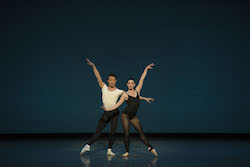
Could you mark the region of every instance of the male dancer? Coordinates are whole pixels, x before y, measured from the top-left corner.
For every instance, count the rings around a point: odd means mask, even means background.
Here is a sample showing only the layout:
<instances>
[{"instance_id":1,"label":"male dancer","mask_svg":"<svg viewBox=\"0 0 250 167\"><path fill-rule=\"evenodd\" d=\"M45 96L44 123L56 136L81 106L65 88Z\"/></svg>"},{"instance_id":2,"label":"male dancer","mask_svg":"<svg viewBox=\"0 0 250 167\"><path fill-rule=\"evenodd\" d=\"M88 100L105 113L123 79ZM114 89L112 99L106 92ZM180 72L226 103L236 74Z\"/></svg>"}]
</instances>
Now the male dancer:
<instances>
[{"instance_id":1,"label":"male dancer","mask_svg":"<svg viewBox=\"0 0 250 167\"><path fill-rule=\"evenodd\" d=\"M96 133L92 136L85 146L81 149L80 155L81 155L87 151L90 151L90 147L101 135L101 131L106 127L109 122L111 123L111 133L109 137L109 146L107 151L107 155L115 155L115 153L113 153L111 149L115 139L115 132L117 127L118 121L119 111L120 110L116 109L111 111L105 112L103 113L99 121L96 129ZM86 59L89 65L93 67L93 70L98 82L99 86L101 87L102 93L102 101L104 106L108 108L116 104L117 101L124 91L119 89L116 87L117 77L115 74L111 73L107 78L108 86L103 82L99 72L96 67L95 64L88 59Z\"/></svg>"}]
</instances>

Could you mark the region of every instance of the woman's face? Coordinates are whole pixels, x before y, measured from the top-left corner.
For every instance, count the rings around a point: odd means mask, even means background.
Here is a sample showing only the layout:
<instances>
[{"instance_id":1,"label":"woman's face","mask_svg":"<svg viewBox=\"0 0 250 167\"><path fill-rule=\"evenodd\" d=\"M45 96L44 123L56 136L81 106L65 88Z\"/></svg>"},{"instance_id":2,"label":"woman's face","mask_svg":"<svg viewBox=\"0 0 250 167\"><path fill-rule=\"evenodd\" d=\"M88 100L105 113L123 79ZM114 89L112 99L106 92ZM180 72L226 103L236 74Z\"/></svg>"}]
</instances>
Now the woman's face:
<instances>
[{"instance_id":1,"label":"woman's face","mask_svg":"<svg viewBox=\"0 0 250 167\"><path fill-rule=\"evenodd\" d=\"M135 85L135 82L132 80L128 80L127 85L129 90L134 89Z\"/></svg>"}]
</instances>

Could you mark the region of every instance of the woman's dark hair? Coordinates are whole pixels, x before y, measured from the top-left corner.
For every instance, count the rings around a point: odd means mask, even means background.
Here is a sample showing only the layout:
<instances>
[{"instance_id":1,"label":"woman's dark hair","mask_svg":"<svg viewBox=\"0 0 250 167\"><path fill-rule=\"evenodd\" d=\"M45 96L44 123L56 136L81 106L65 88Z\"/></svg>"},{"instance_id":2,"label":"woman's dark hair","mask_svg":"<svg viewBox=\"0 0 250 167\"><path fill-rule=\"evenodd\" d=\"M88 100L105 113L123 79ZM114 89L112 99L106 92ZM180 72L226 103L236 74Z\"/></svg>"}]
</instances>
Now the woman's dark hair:
<instances>
[{"instance_id":1,"label":"woman's dark hair","mask_svg":"<svg viewBox=\"0 0 250 167\"><path fill-rule=\"evenodd\" d=\"M108 81L109 77L109 76L113 76L114 77L117 79L117 77L114 73L110 73L107 78Z\"/></svg>"},{"instance_id":2,"label":"woman's dark hair","mask_svg":"<svg viewBox=\"0 0 250 167\"><path fill-rule=\"evenodd\" d=\"M127 81L128 83L129 80L133 80L135 82L134 78L132 77L130 77Z\"/></svg>"}]
</instances>

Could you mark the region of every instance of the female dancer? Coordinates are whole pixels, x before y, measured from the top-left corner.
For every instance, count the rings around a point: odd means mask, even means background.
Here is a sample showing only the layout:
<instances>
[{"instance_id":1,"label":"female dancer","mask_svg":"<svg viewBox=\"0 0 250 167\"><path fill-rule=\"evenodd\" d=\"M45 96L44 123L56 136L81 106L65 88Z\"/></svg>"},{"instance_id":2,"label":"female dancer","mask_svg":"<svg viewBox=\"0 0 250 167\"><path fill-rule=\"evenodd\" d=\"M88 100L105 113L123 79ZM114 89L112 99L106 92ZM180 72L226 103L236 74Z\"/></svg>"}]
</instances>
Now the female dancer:
<instances>
[{"instance_id":1,"label":"female dancer","mask_svg":"<svg viewBox=\"0 0 250 167\"><path fill-rule=\"evenodd\" d=\"M126 109L122 112L121 118L124 131L124 140L126 151L122 156L129 156L129 123L131 123L135 129L136 129L139 134L141 141L148 146L148 151L149 151L154 154L152 155L158 156L157 152L149 142L145 136L140 122L136 114L139 107L140 101L140 92L142 88L144 80L146 76L149 69L153 69L154 64L149 64L145 69L136 88L134 90L135 84L134 79L130 78L127 83L128 89L128 91L122 95L119 101L113 106L109 108L101 107L106 111L111 111L117 108L126 100L127 105Z\"/></svg>"}]
</instances>

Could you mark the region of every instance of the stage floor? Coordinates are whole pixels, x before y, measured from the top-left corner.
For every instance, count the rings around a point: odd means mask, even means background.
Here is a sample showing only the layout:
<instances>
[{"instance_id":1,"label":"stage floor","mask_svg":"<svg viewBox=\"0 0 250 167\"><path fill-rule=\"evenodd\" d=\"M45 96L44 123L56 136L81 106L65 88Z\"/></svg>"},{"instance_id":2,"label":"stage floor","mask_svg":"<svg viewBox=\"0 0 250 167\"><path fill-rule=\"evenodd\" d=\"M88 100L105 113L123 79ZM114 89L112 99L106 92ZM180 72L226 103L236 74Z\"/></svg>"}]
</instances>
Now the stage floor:
<instances>
[{"instance_id":1,"label":"stage floor","mask_svg":"<svg viewBox=\"0 0 250 167\"><path fill-rule=\"evenodd\" d=\"M88 167L92 166L103 167L107 166L116 167L152 167L156 166L165 167L212 167L216 166L221 167L250 167L250 139L230 138L196 138L174 137L147 137L151 143L157 150L159 157L157 158L147 151L147 147L140 141L138 137L131 137L130 144L130 155L128 158L124 158L120 155L125 151L122 137L117 137L112 150L117 154L114 157L106 156L106 151L108 144L107 137L102 137L91 147L91 151L81 156L79 154L81 149L89 138L83 137L55 137L39 138L27 138L5 139L0 139L0 167L12 167L16 166L21 167L27 167L31 166L36 167Z\"/></svg>"}]
</instances>

